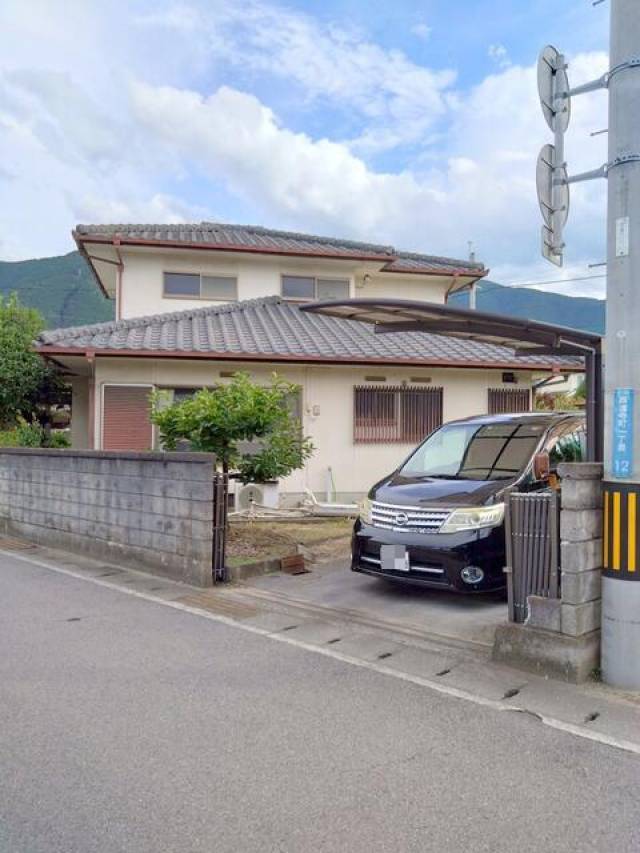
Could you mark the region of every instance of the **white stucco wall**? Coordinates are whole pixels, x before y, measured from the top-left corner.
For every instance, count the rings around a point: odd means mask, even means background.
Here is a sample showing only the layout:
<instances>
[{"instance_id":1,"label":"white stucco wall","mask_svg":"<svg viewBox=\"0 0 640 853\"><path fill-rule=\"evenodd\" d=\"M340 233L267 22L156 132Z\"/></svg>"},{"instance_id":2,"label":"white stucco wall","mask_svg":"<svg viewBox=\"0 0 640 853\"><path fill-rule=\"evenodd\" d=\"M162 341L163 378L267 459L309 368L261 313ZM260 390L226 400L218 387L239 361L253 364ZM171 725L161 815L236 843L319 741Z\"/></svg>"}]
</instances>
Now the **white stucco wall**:
<instances>
[{"instance_id":1,"label":"white stucco wall","mask_svg":"<svg viewBox=\"0 0 640 853\"><path fill-rule=\"evenodd\" d=\"M442 302L451 279L430 276L377 274L374 267L353 261L341 261L311 258L294 258L260 255L236 255L204 251L192 252L152 250L122 250L123 268L119 316L125 318L203 307L210 304L224 304L224 300L169 298L163 296L163 272L177 272L232 276L238 278L238 300L260 298L281 293L281 276L286 274L348 279L350 283L350 297L387 296ZM363 287L364 271L369 267L374 271Z\"/></svg>"},{"instance_id":2,"label":"white stucco wall","mask_svg":"<svg viewBox=\"0 0 640 853\"><path fill-rule=\"evenodd\" d=\"M354 296L358 298L398 298L416 300L424 300L444 304L447 290L451 284L451 278L443 278L435 276L415 276L411 274L395 274L378 272L369 275L367 280L361 275L356 275Z\"/></svg>"},{"instance_id":3,"label":"white stucco wall","mask_svg":"<svg viewBox=\"0 0 640 853\"><path fill-rule=\"evenodd\" d=\"M293 474L281 483L282 491L296 497L307 487L322 497L327 487L327 468L332 468L336 491L341 499L365 493L375 481L394 469L412 448L413 444L356 444L353 440L353 387L364 383L367 375L385 376L387 385L397 385L414 377L430 377L432 386L444 386L443 404L445 421L486 412L488 387L502 387L501 371L460 369L392 368L379 367L255 365L205 361L98 358L96 362L95 429L96 447L100 447L102 386L109 382L128 384L148 383L155 386L192 386L213 385L225 381L219 373L245 369L255 378L267 381L275 370L284 378L303 387L303 431L312 437L316 450L304 469ZM520 387L530 387L530 376L524 371L519 375Z\"/></svg>"}]
</instances>

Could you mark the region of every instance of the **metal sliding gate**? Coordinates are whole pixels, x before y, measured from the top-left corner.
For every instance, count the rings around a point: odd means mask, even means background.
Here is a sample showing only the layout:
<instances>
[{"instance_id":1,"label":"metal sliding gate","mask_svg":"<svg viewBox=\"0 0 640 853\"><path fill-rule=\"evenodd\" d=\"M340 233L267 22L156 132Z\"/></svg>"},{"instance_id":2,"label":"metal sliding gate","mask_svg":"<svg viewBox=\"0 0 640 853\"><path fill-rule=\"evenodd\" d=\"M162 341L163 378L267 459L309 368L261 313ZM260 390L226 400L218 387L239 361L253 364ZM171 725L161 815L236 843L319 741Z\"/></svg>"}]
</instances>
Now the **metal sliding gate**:
<instances>
[{"instance_id":1,"label":"metal sliding gate","mask_svg":"<svg viewBox=\"0 0 640 853\"><path fill-rule=\"evenodd\" d=\"M505 509L506 565L509 618L510 622L525 623L528 611L527 596L534 595L558 599L560 588L560 493L551 489L549 491L524 493L512 492L507 495Z\"/></svg>"},{"instance_id":2,"label":"metal sliding gate","mask_svg":"<svg viewBox=\"0 0 640 853\"><path fill-rule=\"evenodd\" d=\"M225 557L226 551L226 542L228 495L228 475L220 473L214 473L213 480L213 505L212 528L212 571L214 583L226 581L227 577L226 561Z\"/></svg>"}]
</instances>

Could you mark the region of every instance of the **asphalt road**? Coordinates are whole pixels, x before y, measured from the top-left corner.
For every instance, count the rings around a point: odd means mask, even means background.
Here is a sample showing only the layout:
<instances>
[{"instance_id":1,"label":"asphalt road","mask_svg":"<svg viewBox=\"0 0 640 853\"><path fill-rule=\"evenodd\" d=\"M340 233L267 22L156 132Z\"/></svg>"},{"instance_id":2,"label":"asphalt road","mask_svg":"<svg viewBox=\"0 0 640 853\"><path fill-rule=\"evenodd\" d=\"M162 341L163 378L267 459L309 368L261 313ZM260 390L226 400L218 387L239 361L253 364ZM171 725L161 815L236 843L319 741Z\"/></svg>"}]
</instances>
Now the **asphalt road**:
<instances>
[{"instance_id":1,"label":"asphalt road","mask_svg":"<svg viewBox=\"0 0 640 853\"><path fill-rule=\"evenodd\" d=\"M4 853L181 853L239 851L421 851L518 851L617 851L640 850L640 758L545 727L528 715L497 712L231 627L0 556L0 850Z\"/></svg>"}]
</instances>

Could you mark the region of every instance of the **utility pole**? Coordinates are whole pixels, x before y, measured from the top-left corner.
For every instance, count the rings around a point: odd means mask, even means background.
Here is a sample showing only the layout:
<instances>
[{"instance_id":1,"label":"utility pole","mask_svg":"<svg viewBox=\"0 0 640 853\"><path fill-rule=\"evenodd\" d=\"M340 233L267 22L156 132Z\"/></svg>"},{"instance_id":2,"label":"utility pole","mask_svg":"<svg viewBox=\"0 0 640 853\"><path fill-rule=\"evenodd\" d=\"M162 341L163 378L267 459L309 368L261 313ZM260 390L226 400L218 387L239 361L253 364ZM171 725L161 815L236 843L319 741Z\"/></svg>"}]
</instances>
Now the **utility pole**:
<instances>
[{"instance_id":1,"label":"utility pole","mask_svg":"<svg viewBox=\"0 0 640 853\"><path fill-rule=\"evenodd\" d=\"M609 104L608 208L607 237L607 311L605 361L605 472L604 495L604 566L602 586L602 674L604 682L621 688L640 689L640 483L640 418L637 411L640 398L640 9L638 0L611 0L611 29L610 70L608 74Z\"/></svg>"}]
</instances>

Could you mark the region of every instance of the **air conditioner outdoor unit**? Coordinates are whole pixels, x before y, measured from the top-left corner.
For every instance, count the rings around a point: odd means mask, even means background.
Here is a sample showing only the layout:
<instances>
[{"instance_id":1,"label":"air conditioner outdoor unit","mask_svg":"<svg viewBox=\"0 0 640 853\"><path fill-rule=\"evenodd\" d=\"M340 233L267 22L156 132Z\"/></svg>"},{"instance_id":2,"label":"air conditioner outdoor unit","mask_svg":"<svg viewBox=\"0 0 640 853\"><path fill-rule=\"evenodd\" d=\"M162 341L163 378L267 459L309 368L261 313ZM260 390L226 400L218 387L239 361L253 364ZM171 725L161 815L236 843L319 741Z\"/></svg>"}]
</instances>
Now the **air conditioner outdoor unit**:
<instances>
[{"instance_id":1,"label":"air conditioner outdoor unit","mask_svg":"<svg viewBox=\"0 0 640 853\"><path fill-rule=\"evenodd\" d=\"M252 504L262 505L264 498L263 492L259 486L252 484L248 484L241 487L236 494L236 509L245 510L249 509Z\"/></svg>"},{"instance_id":2,"label":"air conditioner outdoor unit","mask_svg":"<svg viewBox=\"0 0 640 853\"><path fill-rule=\"evenodd\" d=\"M278 508L278 501L279 495L278 482L257 484L251 483L239 486L236 492L236 501L235 499L236 510L246 510L250 508L252 504L263 507L268 507L274 509Z\"/></svg>"}]
</instances>

